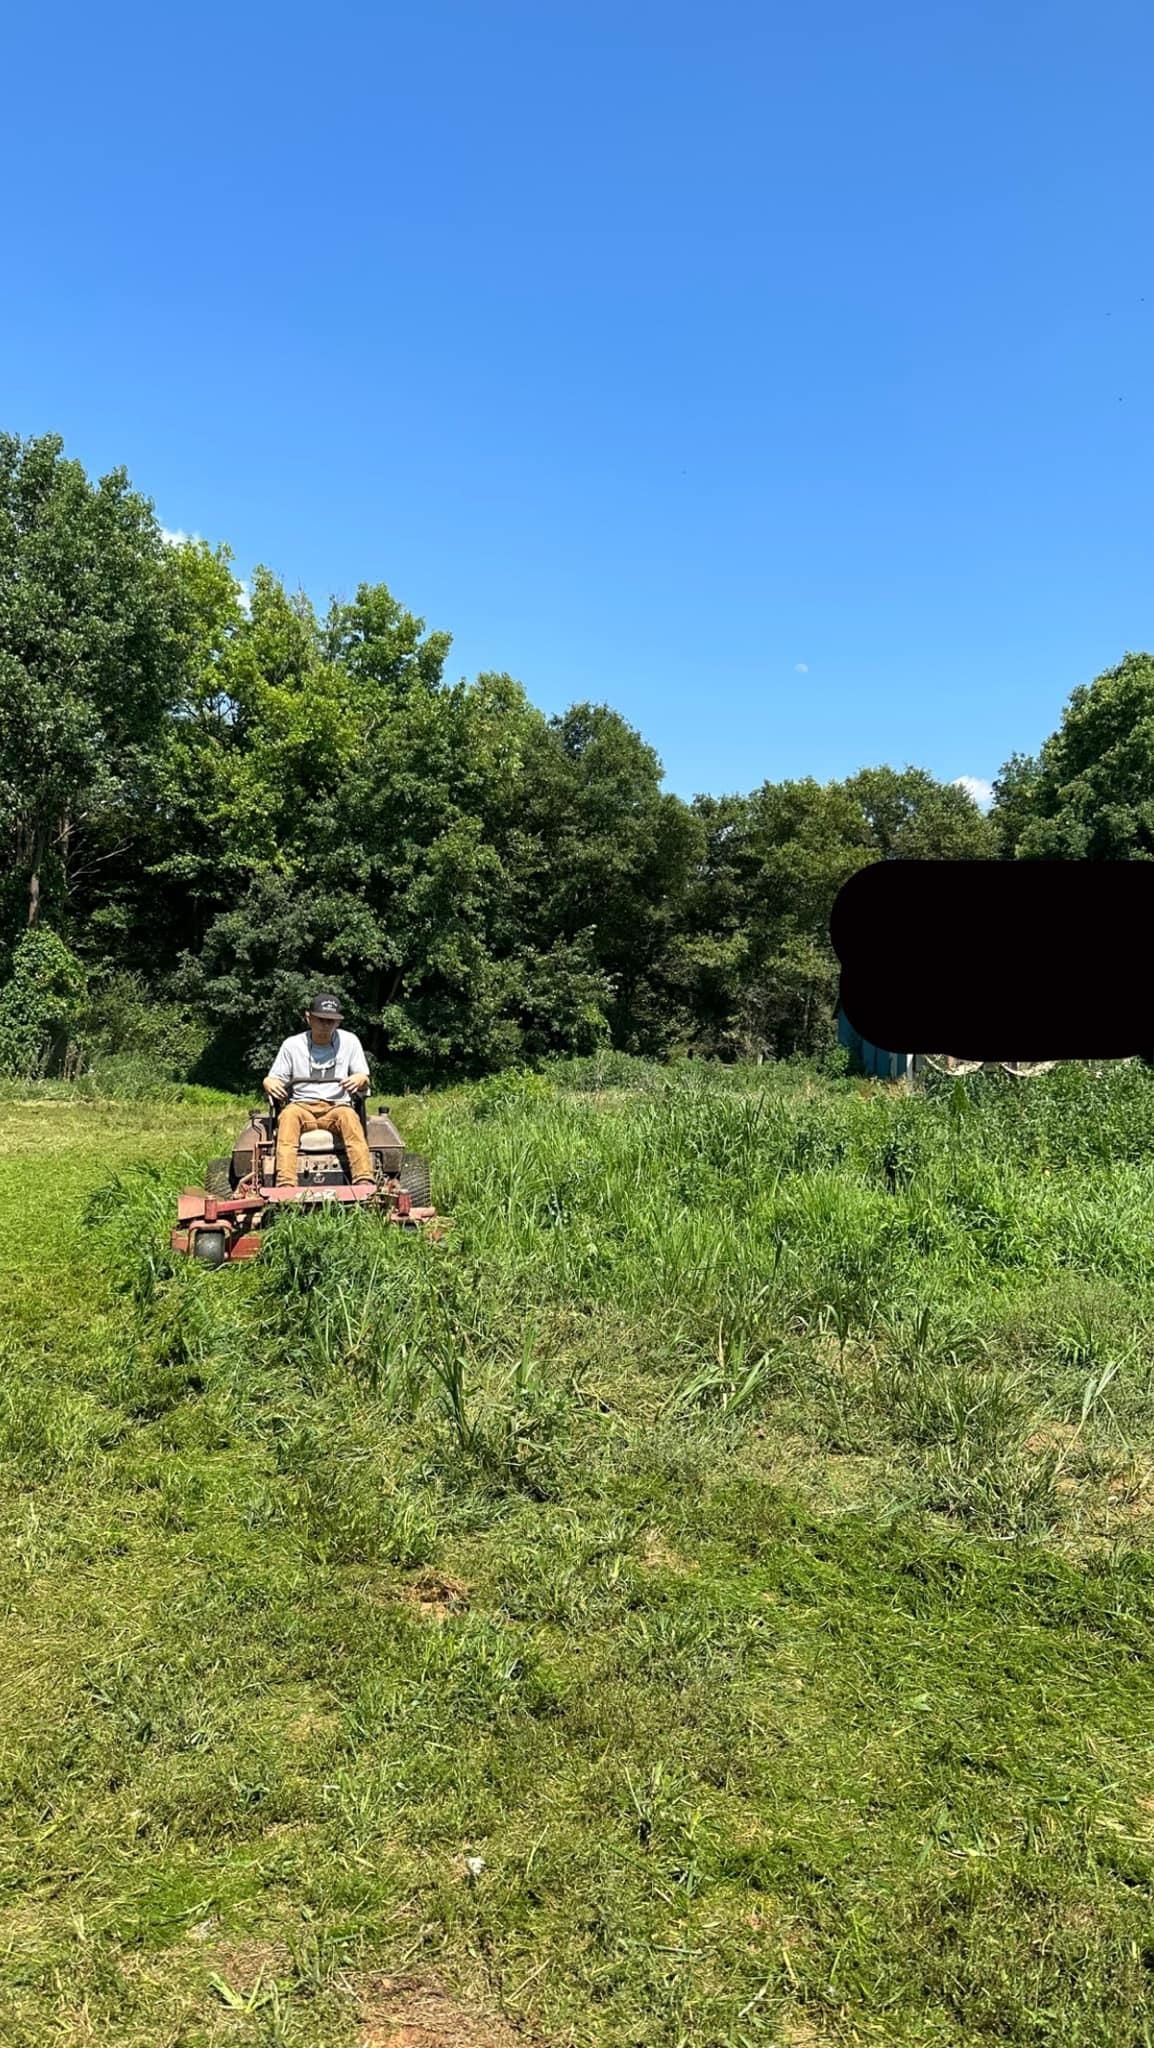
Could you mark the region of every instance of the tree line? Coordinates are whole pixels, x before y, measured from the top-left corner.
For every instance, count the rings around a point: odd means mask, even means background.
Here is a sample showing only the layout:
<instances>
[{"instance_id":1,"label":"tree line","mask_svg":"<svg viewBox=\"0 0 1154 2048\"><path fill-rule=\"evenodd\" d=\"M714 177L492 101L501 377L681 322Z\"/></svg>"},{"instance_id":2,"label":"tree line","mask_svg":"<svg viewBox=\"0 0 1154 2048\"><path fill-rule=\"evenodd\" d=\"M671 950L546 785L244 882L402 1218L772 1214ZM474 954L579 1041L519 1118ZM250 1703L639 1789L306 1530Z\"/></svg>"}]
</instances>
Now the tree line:
<instances>
[{"instance_id":1,"label":"tree line","mask_svg":"<svg viewBox=\"0 0 1154 2048\"><path fill-rule=\"evenodd\" d=\"M607 1047L659 1057L683 1053L726 1059L819 1054L833 1043L837 976L826 925L836 890L855 869L878 858L1125 858L1154 856L1154 660L1136 655L1071 697L1058 731L1035 759L1016 755L1003 769L987 816L965 790L914 768L870 768L841 781L766 781L750 793L681 799L665 791L657 753L617 712L594 698L547 718L507 673L448 678L450 643L377 582L321 613L262 566L243 592L227 546L169 539L122 469L92 482L56 436L0 436L0 831L7 849L0 889L0 1061L20 1071L67 1070L93 1058L135 1054L183 1076L236 1085L258 1073L317 982L338 990L373 1055L418 1084Z\"/></svg>"}]
</instances>

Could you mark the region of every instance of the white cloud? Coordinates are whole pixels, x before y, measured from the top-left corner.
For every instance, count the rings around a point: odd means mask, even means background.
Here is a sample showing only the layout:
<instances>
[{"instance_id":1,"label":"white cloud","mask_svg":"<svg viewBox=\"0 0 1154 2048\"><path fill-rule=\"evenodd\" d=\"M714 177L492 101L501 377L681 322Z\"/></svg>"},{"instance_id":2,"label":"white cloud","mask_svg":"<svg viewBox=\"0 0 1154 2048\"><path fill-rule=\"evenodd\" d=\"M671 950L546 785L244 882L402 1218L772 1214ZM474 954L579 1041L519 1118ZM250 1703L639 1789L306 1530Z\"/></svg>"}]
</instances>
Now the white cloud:
<instances>
[{"instance_id":1,"label":"white cloud","mask_svg":"<svg viewBox=\"0 0 1154 2048\"><path fill-rule=\"evenodd\" d=\"M980 810L988 809L993 797L993 787L988 781L972 776L961 776L954 779L955 785L965 789Z\"/></svg>"},{"instance_id":2,"label":"white cloud","mask_svg":"<svg viewBox=\"0 0 1154 2048\"><path fill-rule=\"evenodd\" d=\"M795 672L802 675L808 674L809 670L809 664L804 662L795 663Z\"/></svg>"},{"instance_id":3,"label":"white cloud","mask_svg":"<svg viewBox=\"0 0 1154 2048\"><path fill-rule=\"evenodd\" d=\"M237 600L241 609L247 616L250 612L251 602L251 596L249 584L245 579L236 579L238 585Z\"/></svg>"}]
</instances>

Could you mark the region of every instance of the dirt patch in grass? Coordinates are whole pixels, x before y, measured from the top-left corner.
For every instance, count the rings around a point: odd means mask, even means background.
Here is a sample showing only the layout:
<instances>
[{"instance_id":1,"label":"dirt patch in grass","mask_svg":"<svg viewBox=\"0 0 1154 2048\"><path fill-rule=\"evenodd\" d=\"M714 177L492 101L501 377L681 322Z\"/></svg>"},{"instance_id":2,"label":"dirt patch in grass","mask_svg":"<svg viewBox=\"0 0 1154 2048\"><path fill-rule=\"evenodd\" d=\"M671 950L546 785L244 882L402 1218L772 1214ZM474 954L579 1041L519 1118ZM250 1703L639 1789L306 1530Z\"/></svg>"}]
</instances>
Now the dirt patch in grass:
<instances>
[{"instance_id":1,"label":"dirt patch in grass","mask_svg":"<svg viewBox=\"0 0 1154 2048\"><path fill-rule=\"evenodd\" d=\"M398 1592L396 1596L431 1620L441 1621L453 1614L465 1611L469 1605L469 1587L460 1580L431 1568L424 1568Z\"/></svg>"},{"instance_id":2,"label":"dirt patch in grass","mask_svg":"<svg viewBox=\"0 0 1154 2048\"><path fill-rule=\"evenodd\" d=\"M1130 1457L1111 1468L1085 1477L1058 1476L1054 1488L1063 1500L1064 1528L1052 1538L1055 1550L1080 1560L1120 1542L1149 1549L1154 1531L1154 1469Z\"/></svg>"},{"instance_id":3,"label":"dirt patch in grass","mask_svg":"<svg viewBox=\"0 0 1154 2048\"><path fill-rule=\"evenodd\" d=\"M470 2011L434 1983L418 1979L373 1976L363 1980L355 1989L360 2024L356 2048L529 2048L533 2038L497 2017Z\"/></svg>"},{"instance_id":4,"label":"dirt patch in grass","mask_svg":"<svg viewBox=\"0 0 1154 2048\"><path fill-rule=\"evenodd\" d=\"M1063 1906L1060 1916L1062 1926L1076 1933L1090 1935L1100 1938L1103 1931L1103 1914L1101 1908L1092 1901L1072 1901Z\"/></svg>"},{"instance_id":5,"label":"dirt patch in grass","mask_svg":"<svg viewBox=\"0 0 1154 2048\"><path fill-rule=\"evenodd\" d=\"M282 1943L252 1939L240 1939L218 1945L205 1958L207 1969L236 1995L249 1998L260 1981L267 1985L276 1977L285 1975L291 1967L291 1953Z\"/></svg>"},{"instance_id":6,"label":"dirt patch in grass","mask_svg":"<svg viewBox=\"0 0 1154 2048\"><path fill-rule=\"evenodd\" d=\"M802 2015L793 2016L782 2015L779 2022L779 2040L785 2048L830 2048L831 2036L818 2031L811 2022Z\"/></svg>"},{"instance_id":7,"label":"dirt patch in grass","mask_svg":"<svg viewBox=\"0 0 1154 2048\"><path fill-rule=\"evenodd\" d=\"M1080 1434L1079 1425L1061 1421L1051 1421L1037 1428L1024 1440L1023 1449L1026 1453L1035 1454L1051 1451L1064 1451Z\"/></svg>"},{"instance_id":8,"label":"dirt patch in grass","mask_svg":"<svg viewBox=\"0 0 1154 2048\"><path fill-rule=\"evenodd\" d=\"M1110 1511L1131 1513L1143 1519L1154 1510L1154 1466L1133 1461L1130 1465L1115 1472L1110 1479L1107 1503Z\"/></svg>"},{"instance_id":9,"label":"dirt patch in grass","mask_svg":"<svg viewBox=\"0 0 1154 2048\"><path fill-rule=\"evenodd\" d=\"M694 1561L686 1558L671 1547L659 1530L652 1528L646 1531L642 1555L644 1564L651 1570L665 1570L683 1574L697 1570Z\"/></svg>"},{"instance_id":10,"label":"dirt patch in grass","mask_svg":"<svg viewBox=\"0 0 1154 2048\"><path fill-rule=\"evenodd\" d=\"M327 1735L340 1726L340 1716L331 1711L305 1710L284 1729L284 1736L287 1741L295 1744L306 1743L317 1737Z\"/></svg>"},{"instance_id":11,"label":"dirt patch in grass","mask_svg":"<svg viewBox=\"0 0 1154 2048\"><path fill-rule=\"evenodd\" d=\"M417 1572L403 1584L383 1583L377 1577L359 1587L360 1596L374 1605L392 1606L398 1603L408 1607L428 1620L442 1621L449 1616L468 1611L471 1589L464 1581L429 1566Z\"/></svg>"}]
</instances>

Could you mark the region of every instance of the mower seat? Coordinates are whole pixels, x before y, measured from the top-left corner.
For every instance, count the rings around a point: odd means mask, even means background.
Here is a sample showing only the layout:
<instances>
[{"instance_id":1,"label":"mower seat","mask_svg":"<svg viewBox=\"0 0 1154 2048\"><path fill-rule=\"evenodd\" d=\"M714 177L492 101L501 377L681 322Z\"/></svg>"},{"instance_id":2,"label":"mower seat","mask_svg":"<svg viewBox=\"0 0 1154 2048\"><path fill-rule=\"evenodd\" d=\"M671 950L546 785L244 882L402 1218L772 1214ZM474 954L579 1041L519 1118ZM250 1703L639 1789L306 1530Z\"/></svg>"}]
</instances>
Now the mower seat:
<instances>
[{"instance_id":1,"label":"mower seat","mask_svg":"<svg viewBox=\"0 0 1154 2048\"><path fill-rule=\"evenodd\" d=\"M334 1152L336 1148L333 1135L329 1132L316 1130L302 1133L299 1138L299 1150L314 1154Z\"/></svg>"}]
</instances>

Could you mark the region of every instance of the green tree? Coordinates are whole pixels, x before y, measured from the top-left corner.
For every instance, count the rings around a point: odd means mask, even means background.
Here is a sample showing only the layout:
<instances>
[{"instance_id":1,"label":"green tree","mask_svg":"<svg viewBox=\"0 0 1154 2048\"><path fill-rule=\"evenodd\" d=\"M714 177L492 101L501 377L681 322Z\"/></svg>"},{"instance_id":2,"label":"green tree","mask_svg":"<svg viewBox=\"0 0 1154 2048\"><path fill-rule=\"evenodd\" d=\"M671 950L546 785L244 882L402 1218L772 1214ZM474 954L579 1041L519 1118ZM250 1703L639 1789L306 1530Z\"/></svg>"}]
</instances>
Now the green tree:
<instances>
[{"instance_id":1,"label":"green tree","mask_svg":"<svg viewBox=\"0 0 1154 2048\"><path fill-rule=\"evenodd\" d=\"M91 949L113 968L135 973L158 987L171 972L182 948L200 945L212 915L250 863L238 854L245 832L269 854L271 841L262 804L246 759L253 749L245 726L253 711L246 689L254 663L243 656L256 629L245 614L228 547L211 548L203 541L186 541L168 550L167 570L179 594L182 654L178 694L160 731L146 798L107 823L88 871L79 877L74 906ZM257 571L256 606L259 612L284 597L274 579Z\"/></svg>"},{"instance_id":2,"label":"green tree","mask_svg":"<svg viewBox=\"0 0 1154 2048\"><path fill-rule=\"evenodd\" d=\"M58 936L41 922L25 931L14 948L10 975L0 992L0 1071L24 1078L36 1078L64 1064L71 1031L84 1013L88 979L82 964Z\"/></svg>"},{"instance_id":3,"label":"green tree","mask_svg":"<svg viewBox=\"0 0 1154 2048\"><path fill-rule=\"evenodd\" d=\"M604 981L606 1027L617 1048L640 1053L659 1053L684 1035L688 1020L681 1003L679 950L686 892L703 848L701 827L688 806L661 788L662 768L656 753L620 715L604 705L581 703L531 730L524 794L525 845L517 876L518 917L533 948L564 947L595 967Z\"/></svg>"},{"instance_id":4,"label":"green tree","mask_svg":"<svg viewBox=\"0 0 1154 2048\"><path fill-rule=\"evenodd\" d=\"M999 836L989 817L983 814L967 791L957 784L939 782L925 771L908 766L901 771L886 767L863 770L848 779L844 786L852 802L860 808L875 855L885 858L924 859L972 859L996 857Z\"/></svg>"},{"instance_id":5,"label":"green tree","mask_svg":"<svg viewBox=\"0 0 1154 2048\"><path fill-rule=\"evenodd\" d=\"M1154 656L1128 653L1119 665L1073 691L1064 710L1060 727L1044 744L1036 760L1014 756L995 783L994 818L1005 850L1021 858L1123 860L1154 858Z\"/></svg>"},{"instance_id":6,"label":"green tree","mask_svg":"<svg viewBox=\"0 0 1154 2048\"><path fill-rule=\"evenodd\" d=\"M150 504L131 490L121 469L91 485L78 461L65 460L58 435L26 440L3 433L0 445L0 833L6 843L4 917L10 943L21 922L33 927L47 914L69 925L74 890L113 826L149 800L159 739L180 691L185 646L181 591Z\"/></svg>"},{"instance_id":7,"label":"green tree","mask_svg":"<svg viewBox=\"0 0 1154 2048\"><path fill-rule=\"evenodd\" d=\"M48 923L81 953L90 978L89 1038L101 1044L101 992L119 991L123 1047L161 1047L168 1062L212 1032L208 1063L220 1079L255 1075L317 981L335 984L375 1052L430 1080L604 1044L656 1055L680 1049L757 1056L818 1048L831 1034L836 973L826 925L839 885L866 860L1097 846L1147 850L1150 662L1142 656L1079 697L1040 761L1008 764L992 822L962 792L914 769L871 768L841 783L766 783L749 795L684 802L665 791L657 753L608 705L589 701L546 719L507 674L448 681L449 642L377 582L321 616L261 567L244 603L227 546L165 545L150 507L118 472L92 486L54 438L0 441L0 828L10 854L0 900L0 975L21 932Z\"/></svg>"},{"instance_id":8,"label":"green tree","mask_svg":"<svg viewBox=\"0 0 1154 2048\"><path fill-rule=\"evenodd\" d=\"M994 798L990 819L997 838L999 854L1004 858L1013 858L1026 827L1037 814L1039 805L1038 785L1042 767L1037 757L1016 752L1002 768L994 783Z\"/></svg>"},{"instance_id":9,"label":"green tree","mask_svg":"<svg viewBox=\"0 0 1154 2048\"><path fill-rule=\"evenodd\" d=\"M812 778L763 785L749 797L699 798L694 808L706 835L704 856L688 901L680 954L703 1049L724 1056L759 1057L821 1051L833 1039L838 972L828 933L828 919L840 886L861 866L881 858L985 858L997 852L997 834L964 789L939 783L922 770L875 768L824 786Z\"/></svg>"},{"instance_id":10,"label":"green tree","mask_svg":"<svg viewBox=\"0 0 1154 2048\"><path fill-rule=\"evenodd\" d=\"M264 573L257 573L248 620L228 632L210 666L212 687L202 691L174 736L165 827L174 849L154 869L187 889L194 938L173 981L174 992L200 1002L217 1023L219 1056L251 1071L298 1012L310 982L333 981L356 1014L368 1044L429 1077L508 1064L569 1035L596 1043L595 1005L605 989L586 953L530 946L513 904L529 841L523 817L527 736L544 723L512 679L494 674L450 684L443 677L449 636L430 632L382 586L363 586L353 606L333 606L323 627Z\"/></svg>"}]
</instances>

